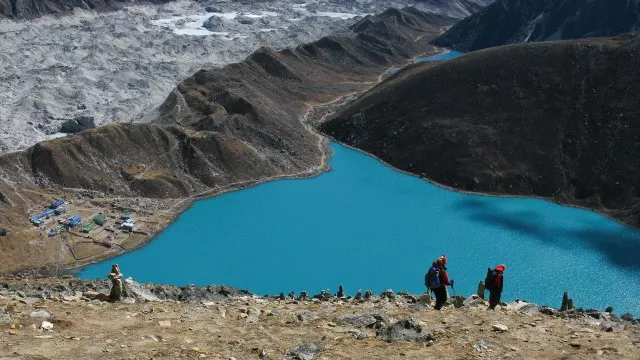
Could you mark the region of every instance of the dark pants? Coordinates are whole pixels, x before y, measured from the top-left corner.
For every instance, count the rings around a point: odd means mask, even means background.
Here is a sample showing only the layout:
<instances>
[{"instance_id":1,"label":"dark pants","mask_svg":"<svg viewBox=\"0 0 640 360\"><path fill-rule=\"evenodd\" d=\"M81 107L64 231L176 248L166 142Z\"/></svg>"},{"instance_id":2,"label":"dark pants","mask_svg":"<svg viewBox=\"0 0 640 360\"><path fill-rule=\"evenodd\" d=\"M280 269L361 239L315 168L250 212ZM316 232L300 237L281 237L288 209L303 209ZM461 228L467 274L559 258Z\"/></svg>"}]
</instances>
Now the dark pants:
<instances>
[{"instance_id":1,"label":"dark pants","mask_svg":"<svg viewBox=\"0 0 640 360\"><path fill-rule=\"evenodd\" d=\"M436 303L434 308L435 310L439 310L443 307L447 300L447 294L446 287L441 287L433 290L434 293L436 298Z\"/></svg>"},{"instance_id":2,"label":"dark pants","mask_svg":"<svg viewBox=\"0 0 640 360\"><path fill-rule=\"evenodd\" d=\"M497 305L499 304L501 296L501 292L494 291L490 291L489 305L489 309L494 310Z\"/></svg>"}]
</instances>

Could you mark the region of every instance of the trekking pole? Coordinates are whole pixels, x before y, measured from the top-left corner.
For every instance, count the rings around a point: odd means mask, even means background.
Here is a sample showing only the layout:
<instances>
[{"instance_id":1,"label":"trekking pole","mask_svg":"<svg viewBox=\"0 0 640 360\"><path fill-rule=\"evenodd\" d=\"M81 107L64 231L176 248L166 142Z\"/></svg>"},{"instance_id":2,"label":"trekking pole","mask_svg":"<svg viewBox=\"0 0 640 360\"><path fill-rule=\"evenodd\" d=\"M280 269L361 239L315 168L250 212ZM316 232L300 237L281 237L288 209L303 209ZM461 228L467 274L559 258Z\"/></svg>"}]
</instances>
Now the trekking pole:
<instances>
[{"instance_id":1,"label":"trekking pole","mask_svg":"<svg viewBox=\"0 0 640 360\"><path fill-rule=\"evenodd\" d=\"M454 282L453 279L451 282L451 286L453 293L454 296L456 296L456 294L454 286Z\"/></svg>"}]
</instances>

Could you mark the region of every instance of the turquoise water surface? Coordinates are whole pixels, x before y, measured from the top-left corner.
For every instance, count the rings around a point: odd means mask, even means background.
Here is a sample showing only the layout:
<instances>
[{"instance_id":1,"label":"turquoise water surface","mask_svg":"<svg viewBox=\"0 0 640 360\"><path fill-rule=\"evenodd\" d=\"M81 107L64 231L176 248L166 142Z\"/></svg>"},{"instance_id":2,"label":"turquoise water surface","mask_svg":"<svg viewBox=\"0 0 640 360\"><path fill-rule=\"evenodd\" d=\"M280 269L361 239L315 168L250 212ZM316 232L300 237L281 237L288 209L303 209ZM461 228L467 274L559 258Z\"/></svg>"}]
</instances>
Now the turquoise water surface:
<instances>
[{"instance_id":1,"label":"turquoise water surface","mask_svg":"<svg viewBox=\"0 0 640 360\"><path fill-rule=\"evenodd\" d=\"M448 60L452 59L464 54L464 53L456 51L450 50L448 52L434 56L419 58L414 61L419 62L440 61ZM394 74L401 70L402 69L398 68L392 70L391 73Z\"/></svg>"},{"instance_id":2,"label":"turquoise water surface","mask_svg":"<svg viewBox=\"0 0 640 360\"><path fill-rule=\"evenodd\" d=\"M439 55L428 57L420 58L415 61L417 62L438 61L442 61L452 59L459 56L465 54L463 53L458 51L454 51L452 50L450 51Z\"/></svg>"},{"instance_id":3,"label":"turquoise water surface","mask_svg":"<svg viewBox=\"0 0 640 360\"><path fill-rule=\"evenodd\" d=\"M178 284L227 284L263 294L305 290L314 294L325 288L334 291L342 283L348 293L369 289L378 292L391 288L419 293L424 291L423 277L432 260L441 254L448 255L450 276L455 279L456 291L463 294L474 293L479 280L483 280L488 266L506 263L504 299L518 298L559 307L563 291L569 291L578 307L603 309L610 304L618 312L640 313L640 233L593 212L554 204L543 200L520 198L503 198L464 194L444 189L421 179L398 172L369 156L333 143L332 171L310 179L280 180L197 202L148 245L136 251L82 269L79 276L86 279L105 278L111 263L119 263L124 275L143 281Z\"/></svg>"},{"instance_id":4,"label":"turquoise water surface","mask_svg":"<svg viewBox=\"0 0 640 360\"><path fill-rule=\"evenodd\" d=\"M119 263L125 275L143 281L178 284L227 284L263 294L306 290L313 294L323 289L337 290L338 284L343 284L348 293L368 289L378 292L389 288L419 293L424 290L423 277L432 260L442 253L448 255L450 276L456 280L456 292L466 294L474 292L479 280L484 279L487 267L503 263L507 265L504 299L518 298L559 307L562 291L569 291L578 306L602 309L611 304L617 312L631 311L640 314L640 233L590 211L557 205L547 201L522 198L503 198L464 194L444 189L421 179L398 172L369 156L333 143L332 170L312 179L280 180L197 202L147 246L110 260L83 268L78 276L85 279L104 278L113 263Z\"/></svg>"}]
</instances>

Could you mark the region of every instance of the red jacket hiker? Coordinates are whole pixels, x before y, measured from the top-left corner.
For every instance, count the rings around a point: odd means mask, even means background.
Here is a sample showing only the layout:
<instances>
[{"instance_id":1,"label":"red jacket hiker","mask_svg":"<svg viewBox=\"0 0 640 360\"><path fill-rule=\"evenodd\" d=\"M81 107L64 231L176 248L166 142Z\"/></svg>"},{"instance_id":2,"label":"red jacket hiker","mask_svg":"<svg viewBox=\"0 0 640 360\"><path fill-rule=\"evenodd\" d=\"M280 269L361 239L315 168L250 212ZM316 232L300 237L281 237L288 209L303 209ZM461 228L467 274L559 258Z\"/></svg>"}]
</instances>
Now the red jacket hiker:
<instances>
[{"instance_id":1,"label":"red jacket hiker","mask_svg":"<svg viewBox=\"0 0 640 360\"><path fill-rule=\"evenodd\" d=\"M445 257L445 262L442 264L440 264L436 261L432 263L432 266L437 268L440 269L439 274L440 274L440 278L441 288L446 288L446 286L450 286L452 284L450 280L446 271L446 266L443 264L446 264L446 259Z\"/></svg>"},{"instance_id":2,"label":"red jacket hiker","mask_svg":"<svg viewBox=\"0 0 640 360\"><path fill-rule=\"evenodd\" d=\"M503 264L499 264L501 265L496 266L494 270L488 269L487 273L487 277L485 280L485 287L489 290L490 294L489 305L489 309L494 310L497 305L499 304L504 283L504 279L503 274L507 267Z\"/></svg>"},{"instance_id":3,"label":"red jacket hiker","mask_svg":"<svg viewBox=\"0 0 640 360\"><path fill-rule=\"evenodd\" d=\"M434 293L436 297L436 303L434 309L439 310L443 307L447 300L447 294L446 285L453 285L453 280L450 280L446 271L446 265L445 267L447 261L446 256L442 255L431 265L439 270L440 282L441 283L440 287L433 289Z\"/></svg>"}]
</instances>

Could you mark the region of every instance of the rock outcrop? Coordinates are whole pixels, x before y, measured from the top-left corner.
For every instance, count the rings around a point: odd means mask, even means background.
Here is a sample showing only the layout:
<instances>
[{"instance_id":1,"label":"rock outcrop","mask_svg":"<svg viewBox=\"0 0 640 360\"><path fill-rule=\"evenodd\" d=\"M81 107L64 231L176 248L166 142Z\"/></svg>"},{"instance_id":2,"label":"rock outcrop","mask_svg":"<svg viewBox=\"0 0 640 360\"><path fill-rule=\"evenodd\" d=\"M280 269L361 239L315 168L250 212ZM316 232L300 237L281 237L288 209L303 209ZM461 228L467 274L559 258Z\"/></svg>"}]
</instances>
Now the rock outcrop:
<instances>
[{"instance_id":1,"label":"rock outcrop","mask_svg":"<svg viewBox=\"0 0 640 360\"><path fill-rule=\"evenodd\" d=\"M466 52L491 47L514 43L594 37L613 36L640 30L640 0L531 0L527 1L515 0L497 0L492 4L456 24L440 37L434 40L434 44Z\"/></svg>"},{"instance_id":2,"label":"rock outcrop","mask_svg":"<svg viewBox=\"0 0 640 360\"><path fill-rule=\"evenodd\" d=\"M321 127L322 131L338 140L375 155L394 166L456 189L497 194L537 196L594 209L636 227L640 226L640 165L636 155L640 152L639 144L640 90L640 35L627 35L613 38L514 45L474 52L438 65L422 64L410 67L365 94ZM637 241L624 241L625 252L638 254ZM632 254L624 262L632 264Z\"/></svg>"}]
</instances>

